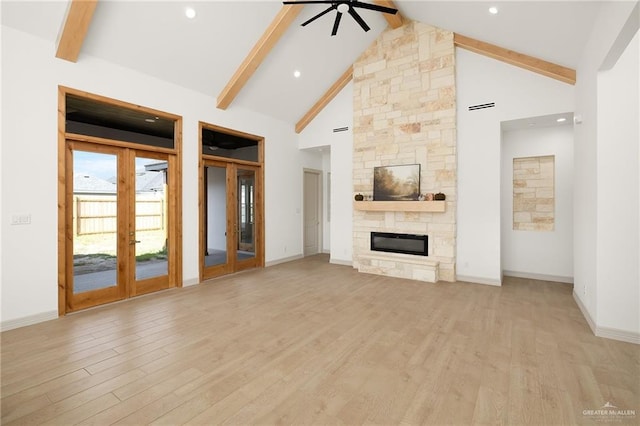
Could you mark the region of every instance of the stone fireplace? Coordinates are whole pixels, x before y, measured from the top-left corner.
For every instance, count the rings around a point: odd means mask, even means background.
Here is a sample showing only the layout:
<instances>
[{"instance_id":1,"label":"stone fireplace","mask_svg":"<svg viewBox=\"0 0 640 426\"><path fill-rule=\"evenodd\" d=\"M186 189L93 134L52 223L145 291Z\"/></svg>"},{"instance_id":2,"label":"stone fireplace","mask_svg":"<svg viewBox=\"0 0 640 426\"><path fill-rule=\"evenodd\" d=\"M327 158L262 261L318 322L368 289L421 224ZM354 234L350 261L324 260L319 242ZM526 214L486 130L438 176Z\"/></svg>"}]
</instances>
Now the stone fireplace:
<instances>
[{"instance_id":1,"label":"stone fireplace","mask_svg":"<svg viewBox=\"0 0 640 426\"><path fill-rule=\"evenodd\" d=\"M440 280L455 281L456 199L456 121L454 53L453 33L417 22L409 22L398 29L387 29L358 59L354 65L354 134L353 183L354 193L371 194L373 189L373 168L379 166L413 164L420 164L420 192L424 194L443 192L447 201L418 201L380 202L356 201L354 207L354 267L363 272L434 282ZM371 232L428 235L428 256L371 251Z\"/></svg>"}]
</instances>

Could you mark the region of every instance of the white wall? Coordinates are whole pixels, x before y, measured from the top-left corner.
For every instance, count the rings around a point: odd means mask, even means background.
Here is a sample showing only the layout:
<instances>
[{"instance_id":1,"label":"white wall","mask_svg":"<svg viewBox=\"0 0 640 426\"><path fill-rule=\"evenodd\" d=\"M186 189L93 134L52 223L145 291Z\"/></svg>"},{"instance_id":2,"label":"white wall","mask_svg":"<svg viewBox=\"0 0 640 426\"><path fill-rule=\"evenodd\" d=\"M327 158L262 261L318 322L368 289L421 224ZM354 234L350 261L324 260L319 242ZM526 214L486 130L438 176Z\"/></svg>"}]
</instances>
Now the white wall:
<instances>
[{"instance_id":1,"label":"white wall","mask_svg":"<svg viewBox=\"0 0 640 426\"><path fill-rule=\"evenodd\" d=\"M331 167L331 220L329 224L330 234L330 261L334 263L351 265L353 248L352 236L353 208L352 162L353 136L352 132L353 122L353 87L351 82L339 93L307 127L299 136L299 145L300 149L315 147L329 147L330 151L329 163ZM350 127L348 131L333 134L333 129L346 126Z\"/></svg>"},{"instance_id":2,"label":"white wall","mask_svg":"<svg viewBox=\"0 0 640 426\"><path fill-rule=\"evenodd\" d=\"M510 120L573 111L573 86L458 48L456 54L457 113L458 185L457 251L457 274L459 279L482 283L501 284L501 239L500 235L501 213L500 193L501 189L501 133L500 122ZM497 107L469 112L468 106L495 101Z\"/></svg>"},{"instance_id":3,"label":"white wall","mask_svg":"<svg viewBox=\"0 0 640 426\"><path fill-rule=\"evenodd\" d=\"M297 148L297 138L292 125L233 106L225 111L214 108L216 99L83 54L76 64L54 58L55 46L51 42L2 26L2 151L2 215L5 219L13 214L31 213L32 225L12 226L6 220L0 223L2 238L2 324L26 318L39 319L55 317L57 306L57 86L62 85L180 115L183 119L183 278L185 285L198 283L198 120L265 137L265 163L266 257L267 262L302 253L301 215L302 167L322 167L321 160L310 159Z\"/></svg>"},{"instance_id":4,"label":"white wall","mask_svg":"<svg viewBox=\"0 0 640 426\"><path fill-rule=\"evenodd\" d=\"M575 115L583 121L574 127L574 295L591 326L597 334L598 315L597 302L599 296L598 291L597 230L599 225L597 215L599 203L608 203L612 201L603 194L598 193L598 168L597 164L598 136L598 73L609 52L620 50L620 44L625 44L630 41L621 36L628 32L625 26L633 12L637 15L637 2L605 2L601 7L589 39L583 52L577 71Z\"/></svg>"},{"instance_id":5,"label":"white wall","mask_svg":"<svg viewBox=\"0 0 640 426\"><path fill-rule=\"evenodd\" d=\"M640 45L638 32L611 71L602 71L598 76L597 149L597 191L599 195L597 207L597 328L617 330L636 334L640 339L640 276L636 262L640 255L640 209L638 196L640 176L640 132L638 126L640 114L638 95L640 88Z\"/></svg>"},{"instance_id":6,"label":"white wall","mask_svg":"<svg viewBox=\"0 0 640 426\"><path fill-rule=\"evenodd\" d=\"M556 126L508 131L504 131L502 137L502 210L502 269L505 275L511 275L565 282L572 282L573 278L573 137L573 127L570 123ZM543 232L513 230L513 159L517 158L553 155L555 164L554 188L555 192L555 222L553 231Z\"/></svg>"},{"instance_id":7,"label":"white wall","mask_svg":"<svg viewBox=\"0 0 640 426\"><path fill-rule=\"evenodd\" d=\"M221 167L207 167L207 174L208 181L207 188L207 210L208 214L207 221L207 249L223 250L226 251L226 225L227 221L226 208L226 169Z\"/></svg>"}]
</instances>

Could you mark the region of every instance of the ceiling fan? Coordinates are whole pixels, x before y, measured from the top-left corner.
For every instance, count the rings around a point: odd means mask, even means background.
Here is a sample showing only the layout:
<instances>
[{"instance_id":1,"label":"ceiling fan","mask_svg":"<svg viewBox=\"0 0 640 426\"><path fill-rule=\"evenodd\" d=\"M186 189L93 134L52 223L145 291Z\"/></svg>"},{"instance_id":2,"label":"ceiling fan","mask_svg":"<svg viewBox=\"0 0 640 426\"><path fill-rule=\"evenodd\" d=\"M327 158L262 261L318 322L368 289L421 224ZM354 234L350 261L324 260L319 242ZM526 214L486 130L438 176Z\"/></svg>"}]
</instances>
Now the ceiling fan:
<instances>
[{"instance_id":1,"label":"ceiling fan","mask_svg":"<svg viewBox=\"0 0 640 426\"><path fill-rule=\"evenodd\" d=\"M303 27L330 12L333 10L337 11L331 35L336 36L343 13L349 13L352 17L362 28L365 32L370 30L370 28L358 13L355 8L367 9L390 14L396 14L398 10L393 8L371 4L356 0L343 0L339 1L331 0L302 0L298 1L283 1L284 5L297 4L326 4L330 5L327 9L319 13L301 24Z\"/></svg>"}]
</instances>

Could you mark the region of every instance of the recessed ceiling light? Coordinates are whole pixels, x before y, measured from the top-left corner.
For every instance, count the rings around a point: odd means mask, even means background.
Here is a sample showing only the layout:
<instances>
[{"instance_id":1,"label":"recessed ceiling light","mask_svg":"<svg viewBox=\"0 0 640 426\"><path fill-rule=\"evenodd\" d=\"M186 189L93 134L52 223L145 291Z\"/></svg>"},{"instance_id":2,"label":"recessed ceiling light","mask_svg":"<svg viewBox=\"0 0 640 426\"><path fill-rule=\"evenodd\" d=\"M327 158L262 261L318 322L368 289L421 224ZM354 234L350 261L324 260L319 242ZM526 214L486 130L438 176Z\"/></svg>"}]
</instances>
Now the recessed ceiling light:
<instances>
[{"instance_id":1,"label":"recessed ceiling light","mask_svg":"<svg viewBox=\"0 0 640 426\"><path fill-rule=\"evenodd\" d=\"M562 118L558 118L556 121L559 123L564 122L568 119L564 118L560 117Z\"/></svg>"},{"instance_id":2,"label":"recessed ceiling light","mask_svg":"<svg viewBox=\"0 0 640 426\"><path fill-rule=\"evenodd\" d=\"M494 6L489 8L489 13L490 13L494 15L498 13L498 8Z\"/></svg>"},{"instance_id":3,"label":"recessed ceiling light","mask_svg":"<svg viewBox=\"0 0 640 426\"><path fill-rule=\"evenodd\" d=\"M301 72L298 70L294 70L293 74L295 78L299 78L301 76Z\"/></svg>"},{"instance_id":4,"label":"recessed ceiling light","mask_svg":"<svg viewBox=\"0 0 640 426\"><path fill-rule=\"evenodd\" d=\"M185 10L185 16L190 19L194 19L196 15L196 10L190 7L187 7Z\"/></svg>"},{"instance_id":5,"label":"recessed ceiling light","mask_svg":"<svg viewBox=\"0 0 640 426\"><path fill-rule=\"evenodd\" d=\"M153 118L147 118L143 121L150 123L155 123L156 120Z\"/></svg>"}]
</instances>

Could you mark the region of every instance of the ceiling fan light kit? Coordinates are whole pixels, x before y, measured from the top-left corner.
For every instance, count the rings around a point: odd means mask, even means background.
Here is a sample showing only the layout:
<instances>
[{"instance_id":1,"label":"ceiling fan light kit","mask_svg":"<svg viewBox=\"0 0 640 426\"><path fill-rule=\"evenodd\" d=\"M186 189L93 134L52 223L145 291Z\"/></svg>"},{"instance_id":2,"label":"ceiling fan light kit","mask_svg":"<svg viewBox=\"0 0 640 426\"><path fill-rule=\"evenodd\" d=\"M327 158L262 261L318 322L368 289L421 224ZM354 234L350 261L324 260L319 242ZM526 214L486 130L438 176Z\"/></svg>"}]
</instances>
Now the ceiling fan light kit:
<instances>
[{"instance_id":1,"label":"ceiling fan light kit","mask_svg":"<svg viewBox=\"0 0 640 426\"><path fill-rule=\"evenodd\" d=\"M366 33L370 28L357 11L356 8L366 9L384 13L393 14L397 14L397 9L367 3L357 0L332 1L330 0L303 0L299 1L283 1L284 5L301 4L328 4L329 7L301 24L303 27L332 11L336 9L336 15L331 35L336 36L343 13L348 13L361 27Z\"/></svg>"}]
</instances>

